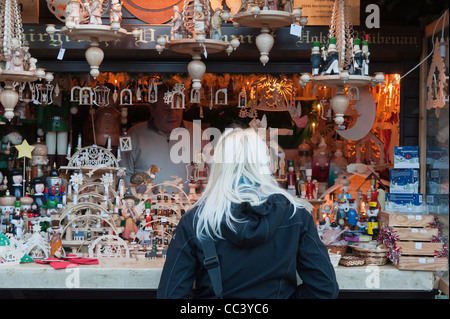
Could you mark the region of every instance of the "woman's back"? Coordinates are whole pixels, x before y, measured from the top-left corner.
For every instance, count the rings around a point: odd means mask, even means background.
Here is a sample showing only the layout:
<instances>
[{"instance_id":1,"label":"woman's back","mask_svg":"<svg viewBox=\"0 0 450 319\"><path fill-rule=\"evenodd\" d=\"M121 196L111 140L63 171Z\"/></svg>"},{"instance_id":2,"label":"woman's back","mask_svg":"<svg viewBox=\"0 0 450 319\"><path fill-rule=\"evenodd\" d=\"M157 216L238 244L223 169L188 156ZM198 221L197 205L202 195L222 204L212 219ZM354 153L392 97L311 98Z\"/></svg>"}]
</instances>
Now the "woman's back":
<instances>
[{"instance_id":1,"label":"woman's back","mask_svg":"<svg viewBox=\"0 0 450 319\"><path fill-rule=\"evenodd\" d=\"M258 206L252 206L248 203L232 204L232 215L242 221L234 223L235 231L230 230L224 220L222 230L223 239L214 241L220 264L224 298L270 299L275 298L280 299L290 298L297 294L304 297L331 298L336 297L338 289L335 283L334 270L329 261L327 251L318 237L311 215L304 209L298 209L293 216L293 206L282 194L269 195L265 203ZM165 264L173 266L164 268L158 292L158 298L214 298L214 294L209 276L203 264L204 256L202 246L195 234L197 211L195 208L182 217L174 238L175 245L170 247ZM304 281L301 287L297 292L297 270ZM195 292L189 288L195 278ZM187 271L192 267L196 271ZM309 269L312 264L315 269Z\"/></svg>"}]
</instances>

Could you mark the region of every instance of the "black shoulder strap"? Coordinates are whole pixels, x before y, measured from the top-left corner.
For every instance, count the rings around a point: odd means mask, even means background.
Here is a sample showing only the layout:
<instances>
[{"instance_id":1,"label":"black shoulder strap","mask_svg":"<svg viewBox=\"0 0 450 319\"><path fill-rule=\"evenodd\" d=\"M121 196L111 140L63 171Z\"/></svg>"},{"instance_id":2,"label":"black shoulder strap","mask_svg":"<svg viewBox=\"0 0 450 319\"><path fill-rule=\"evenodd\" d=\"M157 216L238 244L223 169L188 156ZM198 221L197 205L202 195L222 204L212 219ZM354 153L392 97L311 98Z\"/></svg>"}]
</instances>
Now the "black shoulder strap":
<instances>
[{"instance_id":1,"label":"black shoulder strap","mask_svg":"<svg viewBox=\"0 0 450 319\"><path fill-rule=\"evenodd\" d=\"M213 288L216 298L222 299L222 282L221 278L220 265L218 257L216 253L215 245L213 239L208 237L201 240L204 253L205 259L203 263L208 272L211 281L213 286Z\"/></svg>"}]
</instances>

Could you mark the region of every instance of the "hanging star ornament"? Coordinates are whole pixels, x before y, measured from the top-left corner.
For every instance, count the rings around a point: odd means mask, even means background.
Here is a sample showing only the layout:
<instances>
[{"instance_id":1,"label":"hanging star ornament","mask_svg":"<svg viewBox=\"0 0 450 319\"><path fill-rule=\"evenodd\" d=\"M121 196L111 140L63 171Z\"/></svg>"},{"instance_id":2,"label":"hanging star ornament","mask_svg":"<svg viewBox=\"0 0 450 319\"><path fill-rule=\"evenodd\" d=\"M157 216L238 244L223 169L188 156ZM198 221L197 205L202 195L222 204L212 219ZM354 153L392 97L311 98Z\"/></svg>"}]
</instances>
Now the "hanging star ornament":
<instances>
[{"instance_id":1,"label":"hanging star ornament","mask_svg":"<svg viewBox=\"0 0 450 319\"><path fill-rule=\"evenodd\" d=\"M25 138L22 143L23 144L17 145L15 145L15 148L19 151L18 158L27 157L31 159L32 157L32 155L31 154L35 147L28 144L27 140Z\"/></svg>"}]
</instances>

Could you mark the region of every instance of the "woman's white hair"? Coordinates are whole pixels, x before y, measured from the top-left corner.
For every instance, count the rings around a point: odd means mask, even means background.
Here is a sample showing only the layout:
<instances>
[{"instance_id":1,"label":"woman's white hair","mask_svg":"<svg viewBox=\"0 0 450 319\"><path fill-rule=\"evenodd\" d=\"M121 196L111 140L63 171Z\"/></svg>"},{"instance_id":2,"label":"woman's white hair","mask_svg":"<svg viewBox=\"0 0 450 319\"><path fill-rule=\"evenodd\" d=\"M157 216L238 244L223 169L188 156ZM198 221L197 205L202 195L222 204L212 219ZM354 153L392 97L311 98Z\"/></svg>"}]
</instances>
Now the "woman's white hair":
<instances>
[{"instance_id":1,"label":"woman's white hair","mask_svg":"<svg viewBox=\"0 0 450 319\"><path fill-rule=\"evenodd\" d=\"M295 198L280 187L270 171L270 154L264 138L259 135L257 131L251 128L246 129L235 128L233 129L226 129L219 139L216 145L208 183L202 196L192 207L197 207L198 221L196 228L197 237L201 239L205 236L222 238L221 225L224 218L228 227L234 231L233 222L241 222L232 216L230 207L232 203L238 204L247 202L254 206L260 205L265 202L268 196L276 193L284 195L295 207L293 215L298 207L302 207L310 211L312 207L308 202Z\"/></svg>"}]
</instances>

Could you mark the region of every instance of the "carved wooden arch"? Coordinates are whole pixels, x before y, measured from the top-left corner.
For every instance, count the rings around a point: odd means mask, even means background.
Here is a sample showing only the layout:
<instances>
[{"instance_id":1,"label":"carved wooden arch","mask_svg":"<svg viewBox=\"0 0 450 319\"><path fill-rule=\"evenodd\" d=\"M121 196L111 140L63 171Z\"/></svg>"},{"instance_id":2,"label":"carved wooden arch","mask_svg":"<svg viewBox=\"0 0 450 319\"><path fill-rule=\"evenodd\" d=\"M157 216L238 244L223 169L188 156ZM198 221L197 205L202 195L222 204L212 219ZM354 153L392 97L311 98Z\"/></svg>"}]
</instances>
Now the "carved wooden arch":
<instances>
[{"instance_id":1,"label":"carved wooden arch","mask_svg":"<svg viewBox=\"0 0 450 319\"><path fill-rule=\"evenodd\" d=\"M92 167L101 168L113 167L118 169L120 166L117 159L110 151L103 147L99 146L90 146L82 148L76 152L71 156L67 167L72 168Z\"/></svg>"},{"instance_id":2,"label":"carved wooden arch","mask_svg":"<svg viewBox=\"0 0 450 319\"><path fill-rule=\"evenodd\" d=\"M125 248L125 257L123 258L130 258L130 253L127 242L118 236L116 235L104 235L99 237L90 244L88 249L89 257L89 258L93 258L95 257L100 258L104 258L97 250L96 256L94 255L94 251L96 247L98 242L101 242L105 240L109 243L112 240L119 244L117 245ZM120 255L116 255L112 257L118 258L123 257Z\"/></svg>"},{"instance_id":3,"label":"carved wooden arch","mask_svg":"<svg viewBox=\"0 0 450 319\"><path fill-rule=\"evenodd\" d=\"M77 202L80 203L93 203L99 205L100 205L105 202L104 195L94 192L89 192L87 193L78 194L77 197ZM110 205L114 205L116 204L112 197L108 197L106 202ZM83 198L87 198L87 201L83 201L80 199L85 199Z\"/></svg>"},{"instance_id":4,"label":"carved wooden arch","mask_svg":"<svg viewBox=\"0 0 450 319\"><path fill-rule=\"evenodd\" d=\"M144 200L149 198L154 199L156 199L157 195L150 193L152 189L158 188L161 187L170 187L174 188L178 190L180 196L187 200L187 205L190 207L192 204L191 200L186 192L182 188L175 184L166 181L166 182L159 183L157 184L153 184L153 183L148 186L148 191L145 193L141 195L136 192L135 187L130 187L131 193L137 198L141 200ZM175 197L168 193L165 194L169 196L170 200L171 199L173 198L176 202L178 204L182 206L182 208L186 210L186 205L183 203L181 198L177 200Z\"/></svg>"},{"instance_id":5,"label":"carved wooden arch","mask_svg":"<svg viewBox=\"0 0 450 319\"><path fill-rule=\"evenodd\" d=\"M100 215L83 215L79 216L75 217L77 218L72 219L67 223L63 229L61 236L62 238L63 236L70 225L77 221L85 219L99 219L107 223L114 233L117 233L118 231L114 224L111 220L110 218L105 218Z\"/></svg>"},{"instance_id":6,"label":"carved wooden arch","mask_svg":"<svg viewBox=\"0 0 450 319\"><path fill-rule=\"evenodd\" d=\"M100 205L93 203L80 203L69 207L64 210L60 216L60 225L66 216L66 215L72 212L76 212L85 209L93 210L92 209L100 211L109 216L109 214L108 210L104 207ZM100 217L101 215L92 214L92 215L97 217L98 216Z\"/></svg>"}]
</instances>

